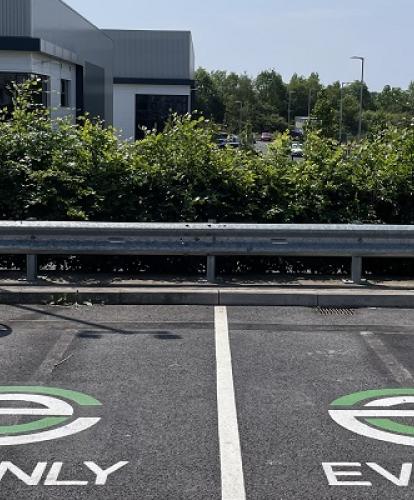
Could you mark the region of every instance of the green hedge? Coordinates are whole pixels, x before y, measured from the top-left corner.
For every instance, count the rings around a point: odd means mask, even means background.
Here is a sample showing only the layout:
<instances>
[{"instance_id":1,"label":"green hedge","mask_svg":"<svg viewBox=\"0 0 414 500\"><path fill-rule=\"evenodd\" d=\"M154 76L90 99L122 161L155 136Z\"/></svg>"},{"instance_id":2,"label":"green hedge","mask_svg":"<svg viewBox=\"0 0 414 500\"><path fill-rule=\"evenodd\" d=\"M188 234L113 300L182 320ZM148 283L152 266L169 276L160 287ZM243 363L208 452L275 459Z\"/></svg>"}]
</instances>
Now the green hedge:
<instances>
[{"instance_id":1,"label":"green hedge","mask_svg":"<svg viewBox=\"0 0 414 500\"><path fill-rule=\"evenodd\" d=\"M75 126L64 120L51 121L48 112L33 102L32 95L36 90L36 81L15 87L15 108L11 117L0 119L0 220L16 220L34 218L41 220L67 220L163 222L191 221L203 222L213 218L221 222L299 223L351 223L355 222L414 224L414 128L389 128L348 148L325 138L317 131L308 132L304 161L292 162L289 156L289 139L287 135L280 135L271 146L268 155L262 156L247 150L219 149L213 142L214 126L202 117L172 117L162 134L149 133L142 141L131 143L120 141L115 130L85 117Z\"/></svg>"}]
</instances>

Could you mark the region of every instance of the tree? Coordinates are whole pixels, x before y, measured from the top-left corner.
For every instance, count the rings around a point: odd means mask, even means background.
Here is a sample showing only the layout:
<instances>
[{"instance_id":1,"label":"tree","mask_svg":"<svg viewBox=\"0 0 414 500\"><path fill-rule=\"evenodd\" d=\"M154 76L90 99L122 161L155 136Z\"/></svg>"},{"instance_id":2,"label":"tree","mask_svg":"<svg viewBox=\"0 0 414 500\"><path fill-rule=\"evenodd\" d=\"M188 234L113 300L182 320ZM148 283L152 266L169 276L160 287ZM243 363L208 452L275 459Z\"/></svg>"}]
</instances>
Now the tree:
<instances>
[{"instance_id":1,"label":"tree","mask_svg":"<svg viewBox=\"0 0 414 500\"><path fill-rule=\"evenodd\" d=\"M272 110L272 113L282 116L286 116L287 102L287 86L283 81L281 75L274 70L268 70L260 73L255 80L255 87L260 105Z\"/></svg>"},{"instance_id":2,"label":"tree","mask_svg":"<svg viewBox=\"0 0 414 500\"><path fill-rule=\"evenodd\" d=\"M311 111L319 93L322 87L320 83L318 74L313 73L307 78L294 74L288 86L288 90L292 92L292 110L294 116L308 116L309 106Z\"/></svg>"},{"instance_id":3,"label":"tree","mask_svg":"<svg viewBox=\"0 0 414 500\"><path fill-rule=\"evenodd\" d=\"M195 74L196 86L196 98L195 105L196 109L207 117L218 123L222 123L224 120L225 108L222 95L217 87L216 81L211 76L204 68L198 68Z\"/></svg>"},{"instance_id":4,"label":"tree","mask_svg":"<svg viewBox=\"0 0 414 500\"><path fill-rule=\"evenodd\" d=\"M340 89L340 82L335 82L335 83L321 90L318 96L317 102L316 102L313 113L318 123L323 134L328 137L333 138L337 138L339 133L339 117Z\"/></svg>"},{"instance_id":5,"label":"tree","mask_svg":"<svg viewBox=\"0 0 414 500\"><path fill-rule=\"evenodd\" d=\"M405 91L398 87L391 87L388 85L384 87L383 91L377 94L375 100L376 108L379 110L391 113L406 113L412 111L410 100L410 95L408 91Z\"/></svg>"}]
</instances>

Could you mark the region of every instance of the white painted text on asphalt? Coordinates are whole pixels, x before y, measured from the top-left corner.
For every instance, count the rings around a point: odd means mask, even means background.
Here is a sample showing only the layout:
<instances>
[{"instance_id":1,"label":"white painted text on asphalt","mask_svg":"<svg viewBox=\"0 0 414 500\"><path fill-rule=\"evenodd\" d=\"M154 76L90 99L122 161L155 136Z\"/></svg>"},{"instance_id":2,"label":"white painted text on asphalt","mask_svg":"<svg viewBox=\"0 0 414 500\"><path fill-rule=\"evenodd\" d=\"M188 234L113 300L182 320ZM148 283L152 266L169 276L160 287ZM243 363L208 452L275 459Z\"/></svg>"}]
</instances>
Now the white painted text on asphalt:
<instances>
[{"instance_id":1,"label":"white painted text on asphalt","mask_svg":"<svg viewBox=\"0 0 414 500\"><path fill-rule=\"evenodd\" d=\"M363 466L360 462L328 462L322 464L323 469L328 480L328 484L331 486L360 486L369 487L373 486L372 481L354 480L342 480L341 477L353 478L362 478L363 474L361 470ZM399 476L394 475L383 467L376 463L371 462L364 465L374 471L386 480L399 487L405 487L409 486L412 473L413 465L412 463L405 463L401 465Z\"/></svg>"},{"instance_id":2,"label":"white painted text on asphalt","mask_svg":"<svg viewBox=\"0 0 414 500\"><path fill-rule=\"evenodd\" d=\"M86 480L65 480L59 479L61 475L64 466L63 462L56 462L52 463L47 474L48 462L38 462L31 473L26 472L12 462L8 461L4 461L0 463L0 482L8 472L24 483L29 486L36 486L42 483L44 477L44 486L85 486L90 483ZM95 462L85 461L83 465L96 476L94 484L100 486L105 485L110 475L127 465L128 461L121 461L108 468L104 469L99 466Z\"/></svg>"}]
</instances>

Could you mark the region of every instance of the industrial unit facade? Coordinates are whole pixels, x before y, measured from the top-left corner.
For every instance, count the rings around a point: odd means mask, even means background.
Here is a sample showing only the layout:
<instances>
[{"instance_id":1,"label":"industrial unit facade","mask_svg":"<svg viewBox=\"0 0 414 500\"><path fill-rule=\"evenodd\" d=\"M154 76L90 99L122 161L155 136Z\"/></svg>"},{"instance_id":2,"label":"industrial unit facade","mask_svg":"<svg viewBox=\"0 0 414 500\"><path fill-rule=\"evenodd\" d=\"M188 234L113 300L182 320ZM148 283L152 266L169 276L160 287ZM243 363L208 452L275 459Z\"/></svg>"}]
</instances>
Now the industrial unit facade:
<instances>
[{"instance_id":1,"label":"industrial unit facade","mask_svg":"<svg viewBox=\"0 0 414 500\"><path fill-rule=\"evenodd\" d=\"M143 136L143 128L160 130L171 112L182 114L191 111L194 82L194 54L191 33L186 31L100 30L60 0L0 0L0 108L11 106L10 82L23 80L33 75L43 79L43 103L50 108L52 118L67 117L75 123L76 117L86 113L104 120L107 125L114 125L123 139L137 139Z\"/></svg>"}]
</instances>

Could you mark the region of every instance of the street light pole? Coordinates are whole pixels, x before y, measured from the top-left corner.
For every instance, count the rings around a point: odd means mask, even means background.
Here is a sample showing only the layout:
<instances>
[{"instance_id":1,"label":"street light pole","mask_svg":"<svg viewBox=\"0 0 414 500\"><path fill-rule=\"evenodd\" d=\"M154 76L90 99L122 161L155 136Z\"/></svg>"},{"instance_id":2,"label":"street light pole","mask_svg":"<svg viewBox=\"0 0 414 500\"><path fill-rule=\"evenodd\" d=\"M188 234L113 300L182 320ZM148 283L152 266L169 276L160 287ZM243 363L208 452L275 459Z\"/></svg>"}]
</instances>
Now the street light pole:
<instances>
[{"instance_id":1,"label":"street light pole","mask_svg":"<svg viewBox=\"0 0 414 500\"><path fill-rule=\"evenodd\" d=\"M290 127L291 117L291 105L292 95L296 92L292 91L289 91L288 96L288 128Z\"/></svg>"},{"instance_id":2,"label":"street light pole","mask_svg":"<svg viewBox=\"0 0 414 500\"><path fill-rule=\"evenodd\" d=\"M340 145L342 142L342 136L343 116L343 90L345 86L350 84L352 82L341 82L340 93L340 101L339 120L339 139Z\"/></svg>"},{"instance_id":3,"label":"street light pole","mask_svg":"<svg viewBox=\"0 0 414 500\"><path fill-rule=\"evenodd\" d=\"M311 105L312 93L312 89L309 89L308 96L308 119L310 119L311 111Z\"/></svg>"},{"instance_id":4,"label":"street light pole","mask_svg":"<svg viewBox=\"0 0 414 500\"><path fill-rule=\"evenodd\" d=\"M243 102L241 101L235 101L236 104L239 104L240 108L239 113L239 134L241 134L242 128L242 114Z\"/></svg>"},{"instance_id":5,"label":"street light pole","mask_svg":"<svg viewBox=\"0 0 414 500\"><path fill-rule=\"evenodd\" d=\"M360 99L360 112L359 116L358 133L358 139L362 138L361 137L362 129L362 123L363 101L364 79L364 70L365 58L361 56L352 56L351 59L358 60L362 61L361 62L361 78Z\"/></svg>"}]
</instances>

